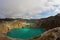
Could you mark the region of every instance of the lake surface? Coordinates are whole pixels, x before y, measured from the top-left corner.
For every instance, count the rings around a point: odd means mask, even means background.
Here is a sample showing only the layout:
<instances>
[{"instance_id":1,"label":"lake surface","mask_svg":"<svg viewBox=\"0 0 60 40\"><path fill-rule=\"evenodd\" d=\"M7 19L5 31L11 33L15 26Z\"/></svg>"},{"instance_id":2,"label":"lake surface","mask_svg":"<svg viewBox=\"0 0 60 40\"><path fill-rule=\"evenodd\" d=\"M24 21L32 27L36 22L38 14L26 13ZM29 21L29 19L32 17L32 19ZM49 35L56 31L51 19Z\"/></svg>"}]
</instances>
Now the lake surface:
<instances>
[{"instance_id":1,"label":"lake surface","mask_svg":"<svg viewBox=\"0 0 60 40\"><path fill-rule=\"evenodd\" d=\"M46 31L42 28L13 28L15 29L11 29L8 33L7 31L7 36L14 38L19 38L23 39L32 38L40 35Z\"/></svg>"}]
</instances>

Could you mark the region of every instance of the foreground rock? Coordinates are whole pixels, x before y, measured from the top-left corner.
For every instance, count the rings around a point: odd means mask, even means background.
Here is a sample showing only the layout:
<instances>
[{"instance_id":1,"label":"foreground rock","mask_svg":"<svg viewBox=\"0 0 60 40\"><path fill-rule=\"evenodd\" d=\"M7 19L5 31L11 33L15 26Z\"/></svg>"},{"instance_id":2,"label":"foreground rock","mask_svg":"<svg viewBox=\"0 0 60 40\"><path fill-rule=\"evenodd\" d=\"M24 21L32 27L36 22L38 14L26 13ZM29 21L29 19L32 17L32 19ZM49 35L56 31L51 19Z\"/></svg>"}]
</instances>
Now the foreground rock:
<instances>
[{"instance_id":1,"label":"foreground rock","mask_svg":"<svg viewBox=\"0 0 60 40\"><path fill-rule=\"evenodd\" d=\"M54 28L49 30L44 33L39 37L35 39L30 39L33 40L60 40L60 27L56 27L58 28Z\"/></svg>"}]
</instances>

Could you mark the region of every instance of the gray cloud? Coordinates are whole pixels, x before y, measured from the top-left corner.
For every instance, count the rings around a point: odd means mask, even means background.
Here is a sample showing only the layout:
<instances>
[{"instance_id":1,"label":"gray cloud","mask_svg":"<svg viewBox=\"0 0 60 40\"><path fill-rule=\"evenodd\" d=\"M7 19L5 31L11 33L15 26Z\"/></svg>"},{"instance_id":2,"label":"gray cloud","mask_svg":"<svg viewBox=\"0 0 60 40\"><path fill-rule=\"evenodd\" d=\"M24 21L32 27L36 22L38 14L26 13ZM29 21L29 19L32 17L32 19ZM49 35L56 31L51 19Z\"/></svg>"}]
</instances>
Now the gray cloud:
<instances>
[{"instance_id":1,"label":"gray cloud","mask_svg":"<svg viewBox=\"0 0 60 40\"><path fill-rule=\"evenodd\" d=\"M60 0L55 1L57 0L53 0L53 2L49 2L46 0L0 0L0 18L31 18L31 16L36 16L36 18L40 18L40 15L39 14L44 11L51 9L56 9L57 12L59 12L59 9L52 6L56 4L57 5L59 5L60 4Z\"/></svg>"}]
</instances>

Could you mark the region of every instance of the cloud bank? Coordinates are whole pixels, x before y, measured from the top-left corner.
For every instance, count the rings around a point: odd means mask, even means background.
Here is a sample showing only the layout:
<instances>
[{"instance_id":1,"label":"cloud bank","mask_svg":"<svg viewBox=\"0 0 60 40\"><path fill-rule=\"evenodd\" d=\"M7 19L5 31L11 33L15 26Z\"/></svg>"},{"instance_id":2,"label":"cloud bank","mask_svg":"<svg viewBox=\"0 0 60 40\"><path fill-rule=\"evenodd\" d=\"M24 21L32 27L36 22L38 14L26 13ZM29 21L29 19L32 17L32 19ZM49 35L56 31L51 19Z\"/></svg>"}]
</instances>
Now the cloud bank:
<instances>
[{"instance_id":1,"label":"cloud bank","mask_svg":"<svg viewBox=\"0 0 60 40\"><path fill-rule=\"evenodd\" d=\"M18 18L31 19L37 19L50 16L53 15L57 15L55 14L60 13L60 0L55 1L57 0L0 0L0 18Z\"/></svg>"}]
</instances>

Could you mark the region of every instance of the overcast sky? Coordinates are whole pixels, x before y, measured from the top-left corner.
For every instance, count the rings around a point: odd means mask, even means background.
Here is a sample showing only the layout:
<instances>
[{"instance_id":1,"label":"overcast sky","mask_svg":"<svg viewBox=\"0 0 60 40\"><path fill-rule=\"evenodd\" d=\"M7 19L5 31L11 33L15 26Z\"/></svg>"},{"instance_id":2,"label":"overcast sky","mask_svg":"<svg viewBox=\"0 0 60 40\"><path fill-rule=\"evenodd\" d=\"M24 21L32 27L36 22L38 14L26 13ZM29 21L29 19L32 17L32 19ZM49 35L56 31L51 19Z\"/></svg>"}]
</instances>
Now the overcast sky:
<instances>
[{"instance_id":1,"label":"overcast sky","mask_svg":"<svg viewBox=\"0 0 60 40\"><path fill-rule=\"evenodd\" d=\"M53 16L57 14L58 13L60 13L60 0L0 0L0 18L22 18L26 19L24 18L28 19L32 19L30 18L35 19L42 18L50 16Z\"/></svg>"}]
</instances>

